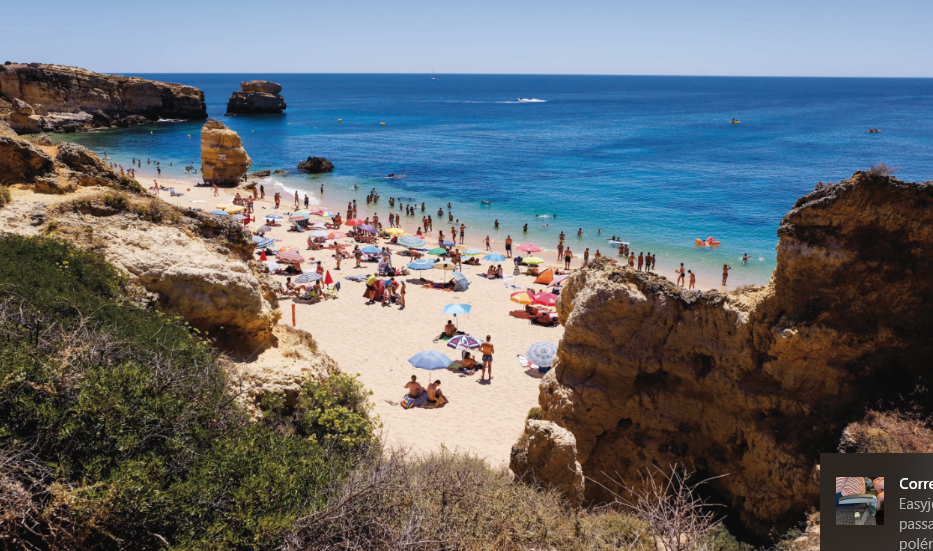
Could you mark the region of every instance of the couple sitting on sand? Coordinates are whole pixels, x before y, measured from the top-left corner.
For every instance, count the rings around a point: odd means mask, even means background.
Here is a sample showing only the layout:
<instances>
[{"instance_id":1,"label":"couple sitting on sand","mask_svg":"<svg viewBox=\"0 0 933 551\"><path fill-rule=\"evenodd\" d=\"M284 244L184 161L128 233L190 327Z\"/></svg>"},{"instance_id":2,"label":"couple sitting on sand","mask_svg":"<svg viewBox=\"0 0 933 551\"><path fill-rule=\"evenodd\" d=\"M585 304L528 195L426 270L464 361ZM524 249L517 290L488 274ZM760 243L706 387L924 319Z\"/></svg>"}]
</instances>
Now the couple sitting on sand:
<instances>
[{"instance_id":1,"label":"couple sitting on sand","mask_svg":"<svg viewBox=\"0 0 933 551\"><path fill-rule=\"evenodd\" d=\"M424 389L421 384L417 382L417 377L413 375L410 382L405 384L404 388L408 389L408 393L402 401L402 406L406 409L413 407L439 407L447 402L446 398L440 389L440 380L435 381L429 385L428 389Z\"/></svg>"},{"instance_id":2,"label":"couple sitting on sand","mask_svg":"<svg viewBox=\"0 0 933 551\"><path fill-rule=\"evenodd\" d=\"M496 267L491 264L487 272L487 278L499 279L503 279L503 272L501 264Z\"/></svg>"}]
</instances>

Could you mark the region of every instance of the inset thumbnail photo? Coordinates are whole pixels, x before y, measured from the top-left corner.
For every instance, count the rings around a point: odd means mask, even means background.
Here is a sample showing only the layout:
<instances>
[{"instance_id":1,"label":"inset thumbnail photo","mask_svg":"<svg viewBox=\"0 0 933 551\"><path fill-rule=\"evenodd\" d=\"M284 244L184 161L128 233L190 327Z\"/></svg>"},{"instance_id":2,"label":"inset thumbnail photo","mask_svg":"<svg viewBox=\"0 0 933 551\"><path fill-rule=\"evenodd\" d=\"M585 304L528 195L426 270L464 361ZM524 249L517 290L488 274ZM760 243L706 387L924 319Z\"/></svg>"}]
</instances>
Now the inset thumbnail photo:
<instances>
[{"instance_id":1,"label":"inset thumbnail photo","mask_svg":"<svg viewBox=\"0 0 933 551\"><path fill-rule=\"evenodd\" d=\"M835 491L836 525L884 525L884 477L835 477Z\"/></svg>"}]
</instances>

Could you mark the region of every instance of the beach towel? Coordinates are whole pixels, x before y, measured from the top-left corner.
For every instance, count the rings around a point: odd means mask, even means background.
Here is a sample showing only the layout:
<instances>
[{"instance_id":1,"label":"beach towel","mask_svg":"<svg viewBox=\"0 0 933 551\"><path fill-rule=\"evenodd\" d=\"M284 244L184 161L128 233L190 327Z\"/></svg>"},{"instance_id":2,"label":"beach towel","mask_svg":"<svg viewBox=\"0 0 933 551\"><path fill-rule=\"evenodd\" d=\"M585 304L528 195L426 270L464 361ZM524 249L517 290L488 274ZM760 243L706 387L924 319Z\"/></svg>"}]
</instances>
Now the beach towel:
<instances>
[{"instance_id":1,"label":"beach towel","mask_svg":"<svg viewBox=\"0 0 933 551\"><path fill-rule=\"evenodd\" d=\"M419 406L423 409L433 409L441 407L448 402L446 400L444 397L441 397L434 403L426 401L425 405ZM427 397L426 393L423 397Z\"/></svg>"},{"instance_id":2,"label":"beach towel","mask_svg":"<svg viewBox=\"0 0 933 551\"><path fill-rule=\"evenodd\" d=\"M356 282L365 282L368 278L368 276L364 275L360 275L356 276L346 276L345 279Z\"/></svg>"},{"instance_id":3,"label":"beach towel","mask_svg":"<svg viewBox=\"0 0 933 551\"><path fill-rule=\"evenodd\" d=\"M504 285L508 288L514 289L523 290L526 288L524 287L518 286L511 284L506 284Z\"/></svg>"}]
</instances>

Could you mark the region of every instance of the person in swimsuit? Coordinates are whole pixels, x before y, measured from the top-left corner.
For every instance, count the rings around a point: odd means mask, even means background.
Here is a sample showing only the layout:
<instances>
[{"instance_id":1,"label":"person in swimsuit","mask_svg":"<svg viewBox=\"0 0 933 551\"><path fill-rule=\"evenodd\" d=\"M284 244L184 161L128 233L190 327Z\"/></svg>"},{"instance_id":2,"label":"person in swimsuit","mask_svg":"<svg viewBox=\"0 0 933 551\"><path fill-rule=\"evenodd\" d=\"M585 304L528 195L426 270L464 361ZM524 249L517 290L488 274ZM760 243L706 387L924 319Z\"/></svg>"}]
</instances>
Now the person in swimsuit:
<instances>
[{"instance_id":1,"label":"person in swimsuit","mask_svg":"<svg viewBox=\"0 0 933 551\"><path fill-rule=\"evenodd\" d=\"M435 403L442 399L446 402L446 398L440 389L441 380L435 380L434 383L430 384L428 388L428 402Z\"/></svg>"},{"instance_id":2,"label":"person in swimsuit","mask_svg":"<svg viewBox=\"0 0 933 551\"><path fill-rule=\"evenodd\" d=\"M742 258L742 262L745 263L747 263L750 257L749 256L747 253L745 253Z\"/></svg>"},{"instance_id":3,"label":"person in swimsuit","mask_svg":"<svg viewBox=\"0 0 933 551\"><path fill-rule=\"evenodd\" d=\"M730 265L724 263L723 268L722 286L726 286L727 283L728 273L732 268Z\"/></svg>"},{"instance_id":4,"label":"person in swimsuit","mask_svg":"<svg viewBox=\"0 0 933 551\"><path fill-rule=\"evenodd\" d=\"M512 240L510 236L508 236L505 242L505 250L507 254L507 258L511 258L512 256Z\"/></svg>"},{"instance_id":5,"label":"person in swimsuit","mask_svg":"<svg viewBox=\"0 0 933 551\"><path fill-rule=\"evenodd\" d=\"M695 275L691 270L688 270L689 275L690 273L689 284L688 289L694 289L695 287L696 276Z\"/></svg>"},{"instance_id":6,"label":"person in swimsuit","mask_svg":"<svg viewBox=\"0 0 933 551\"><path fill-rule=\"evenodd\" d=\"M558 262L560 262L563 252L564 247L562 243L559 243L557 247L558 257Z\"/></svg>"},{"instance_id":7,"label":"person in swimsuit","mask_svg":"<svg viewBox=\"0 0 933 551\"><path fill-rule=\"evenodd\" d=\"M409 389L408 395L413 398L417 398L426 390L417 382L415 374L411 376L411 381L405 384L403 388Z\"/></svg>"},{"instance_id":8,"label":"person in swimsuit","mask_svg":"<svg viewBox=\"0 0 933 551\"><path fill-rule=\"evenodd\" d=\"M569 270L570 268L570 263L573 256L573 254L570 248L569 247L565 250L564 255L564 257L565 269Z\"/></svg>"},{"instance_id":9,"label":"person in swimsuit","mask_svg":"<svg viewBox=\"0 0 933 551\"><path fill-rule=\"evenodd\" d=\"M480 346L480 350L483 354L482 358L483 364L481 376L481 381L483 380L488 369L490 384L492 377L491 372L494 352L494 348L491 342L491 336L487 334L486 341Z\"/></svg>"},{"instance_id":10,"label":"person in swimsuit","mask_svg":"<svg viewBox=\"0 0 933 551\"><path fill-rule=\"evenodd\" d=\"M460 244L464 244L464 235L466 227L465 224L461 223L460 228Z\"/></svg>"},{"instance_id":11,"label":"person in swimsuit","mask_svg":"<svg viewBox=\"0 0 933 551\"><path fill-rule=\"evenodd\" d=\"M486 249L487 251L491 251L490 243L490 239L488 235L487 235L485 239L485 243Z\"/></svg>"},{"instance_id":12,"label":"person in swimsuit","mask_svg":"<svg viewBox=\"0 0 933 551\"><path fill-rule=\"evenodd\" d=\"M640 252L637 258L637 268L640 272L641 271L643 267L644 259L643 254Z\"/></svg>"},{"instance_id":13,"label":"person in swimsuit","mask_svg":"<svg viewBox=\"0 0 933 551\"><path fill-rule=\"evenodd\" d=\"M584 264L585 266L588 262L589 258L589 248L586 248L584 252L583 258L584 260Z\"/></svg>"},{"instance_id":14,"label":"person in swimsuit","mask_svg":"<svg viewBox=\"0 0 933 551\"><path fill-rule=\"evenodd\" d=\"M676 284L682 286L684 282L686 271L685 271L683 263L681 263L679 269L675 270L675 271L678 275Z\"/></svg>"}]
</instances>

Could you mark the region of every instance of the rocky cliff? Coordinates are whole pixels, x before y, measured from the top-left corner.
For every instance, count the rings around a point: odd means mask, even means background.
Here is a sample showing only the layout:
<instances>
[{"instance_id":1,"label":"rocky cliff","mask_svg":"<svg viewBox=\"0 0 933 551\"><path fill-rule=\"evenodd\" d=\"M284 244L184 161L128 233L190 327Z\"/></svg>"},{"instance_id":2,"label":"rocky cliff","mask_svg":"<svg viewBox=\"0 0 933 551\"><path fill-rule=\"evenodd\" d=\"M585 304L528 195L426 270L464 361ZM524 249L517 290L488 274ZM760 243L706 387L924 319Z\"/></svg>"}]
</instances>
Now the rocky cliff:
<instances>
[{"instance_id":1,"label":"rocky cliff","mask_svg":"<svg viewBox=\"0 0 933 551\"><path fill-rule=\"evenodd\" d=\"M236 185L246 173L252 163L244 148L238 134L215 119L209 119L201 129L201 144L202 150L201 157L202 165L201 169L204 181L214 184L227 186Z\"/></svg>"},{"instance_id":2,"label":"rocky cliff","mask_svg":"<svg viewBox=\"0 0 933 551\"><path fill-rule=\"evenodd\" d=\"M73 131L82 128L146 123L160 119L204 119L207 115L203 92L194 87L148 80L140 78L101 74L74 67L34 63L26 64L11 63L0 66L0 114L19 134L43 131Z\"/></svg>"},{"instance_id":3,"label":"rocky cliff","mask_svg":"<svg viewBox=\"0 0 933 551\"><path fill-rule=\"evenodd\" d=\"M258 80L241 82L241 91L233 92L227 106L227 115L238 114L279 114L286 109L286 104L284 99L280 94L282 88L279 84L267 81Z\"/></svg>"},{"instance_id":4,"label":"rocky cliff","mask_svg":"<svg viewBox=\"0 0 933 551\"><path fill-rule=\"evenodd\" d=\"M819 501L814 468L821 451L834 451L847 424L863 417L866 406L909 399L929 409L929 399L914 390L933 386L933 350L929 336L933 320L933 183L920 184L859 172L850 179L806 195L785 217L779 229L778 266L769 285L734 294L684 291L662 278L600 260L574 273L565 284L557 307L565 330L555 367L541 382L539 401L546 421L528 421L524 438L513 449L511 468L522 478L535 478L558 487L575 499L610 500L611 478L636 484L638 471L651 464L693 463L703 475L727 475L714 482L716 490L749 529L763 534L801 519L801 513ZM556 468L550 449L575 455Z\"/></svg>"}]
</instances>

